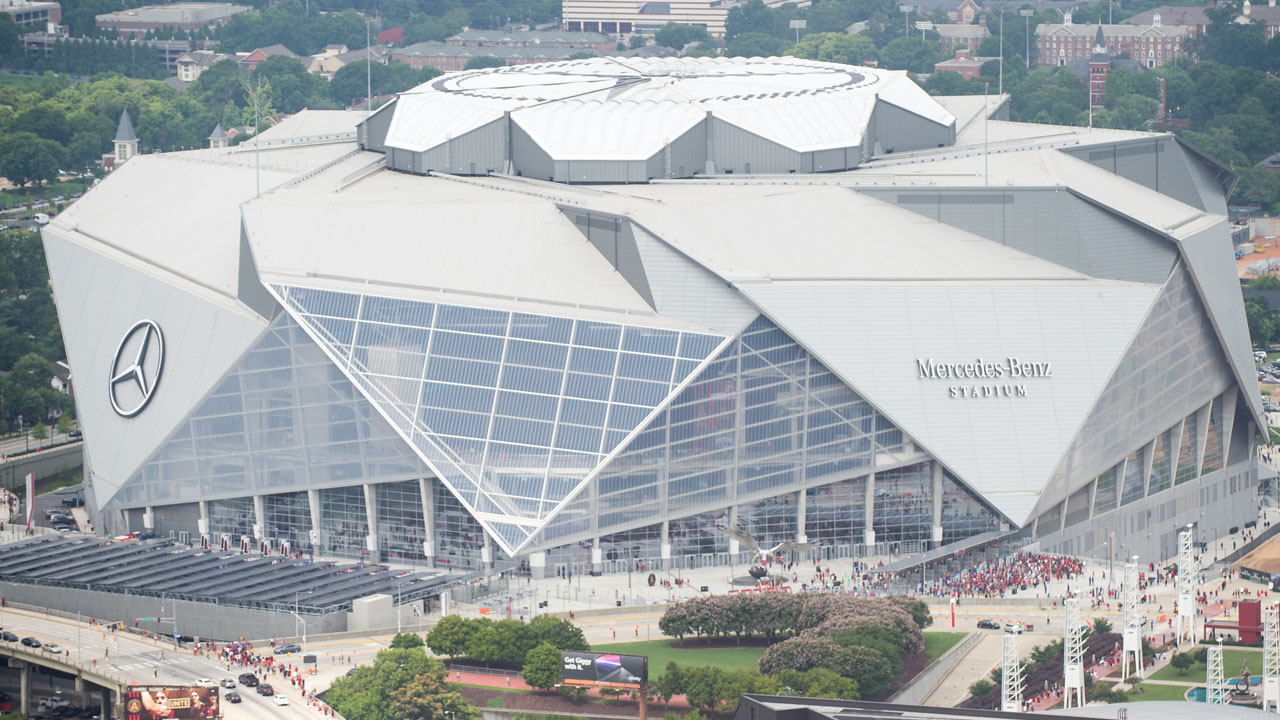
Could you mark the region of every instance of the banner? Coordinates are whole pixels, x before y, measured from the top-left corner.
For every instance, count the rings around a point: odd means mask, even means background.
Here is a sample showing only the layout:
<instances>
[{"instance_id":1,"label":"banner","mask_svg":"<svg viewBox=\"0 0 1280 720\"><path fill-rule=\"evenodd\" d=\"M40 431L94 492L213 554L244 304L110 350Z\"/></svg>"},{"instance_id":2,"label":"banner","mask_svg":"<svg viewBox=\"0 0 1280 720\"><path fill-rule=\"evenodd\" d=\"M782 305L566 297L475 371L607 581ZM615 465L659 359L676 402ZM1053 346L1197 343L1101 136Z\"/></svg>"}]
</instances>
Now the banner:
<instances>
[{"instance_id":1,"label":"banner","mask_svg":"<svg viewBox=\"0 0 1280 720\"><path fill-rule=\"evenodd\" d=\"M562 655L562 679L565 684L628 688L643 688L647 683L647 656L607 654L586 652L564 651Z\"/></svg>"},{"instance_id":2,"label":"banner","mask_svg":"<svg viewBox=\"0 0 1280 720\"><path fill-rule=\"evenodd\" d=\"M173 718L221 718L218 687L150 687L140 688L134 687L128 692L126 700L126 717L130 720L157 720Z\"/></svg>"},{"instance_id":3,"label":"banner","mask_svg":"<svg viewBox=\"0 0 1280 720\"><path fill-rule=\"evenodd\" d=\"M26 484L26 526L29 533L33 530L35 510L35 493L34 489L35 479L33 473L29 473L25 478Z\"/></svg>"}]
</instances>

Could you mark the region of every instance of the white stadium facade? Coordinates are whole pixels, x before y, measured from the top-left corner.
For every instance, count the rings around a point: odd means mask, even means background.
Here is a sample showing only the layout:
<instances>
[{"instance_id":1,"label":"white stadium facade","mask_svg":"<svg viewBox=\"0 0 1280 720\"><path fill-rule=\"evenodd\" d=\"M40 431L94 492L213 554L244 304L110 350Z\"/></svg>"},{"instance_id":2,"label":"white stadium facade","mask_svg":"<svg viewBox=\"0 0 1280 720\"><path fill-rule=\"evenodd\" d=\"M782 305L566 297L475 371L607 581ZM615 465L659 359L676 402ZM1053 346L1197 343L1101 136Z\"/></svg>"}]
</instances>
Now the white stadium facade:
<instances>
[{"instance_id":1,"label":"white stadium facade","mask_svg":"<svg viewBox=\"0 0 1280 720\"><path fill-rule=\"evenodd\" d=\"M1175 555L1177 529L1191 522L1219 532L1256 516L1255 436L1263 414L1225 214L1233 175L1171 135L1007 122L1002 98L929 96L903 73L792 59L596 59L448 74L409 91L375 113L304 112L237 147L134 156L42 231L85 434L88 501L99 532L151 531L167 537L464 569L514 559L537 574L720 564L744 549L724 529L736 525L766 546L804 541L822 558L914 552L1016 536L1052 551L1093 554L1108 544L1156 561Z\"/></svg>"}]
</instances>

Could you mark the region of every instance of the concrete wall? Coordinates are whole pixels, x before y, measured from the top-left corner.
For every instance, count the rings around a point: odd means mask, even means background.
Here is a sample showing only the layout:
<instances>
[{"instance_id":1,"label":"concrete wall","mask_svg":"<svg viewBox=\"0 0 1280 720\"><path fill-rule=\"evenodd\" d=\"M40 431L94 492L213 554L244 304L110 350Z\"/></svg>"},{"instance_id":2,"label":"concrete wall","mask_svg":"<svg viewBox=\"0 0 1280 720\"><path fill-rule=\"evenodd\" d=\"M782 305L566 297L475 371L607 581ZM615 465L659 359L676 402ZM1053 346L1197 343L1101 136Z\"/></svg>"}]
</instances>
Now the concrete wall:
<instances>
[{"instance_id":1,"label":"concrete wall","mask_svg":"<svg viewBox=\"0 0 1280 720\"><path fill-rule=\"evenodd\" d=\"M48 608L73 616L79 611L86 616L108 621L121 621L131 628L138 617L174 618L174 599L40 585L0 582L0 594L9 602ZM299 634L294 617L291 613L178 600L177 607L178 632L182 635L224 641L246 638L266 638L292 636ZM336 612L323 616L301 615L306 622L308 634L346 631L347 613ZM168 636L173 634L173 622L160 621L137 624L138 628Z\"/></svg>"},{"instance_id":2,"label":"concrete wall","mask_svg":"<svg viewBox=\"0 0 1280 720\"><path fill-rule=\"evenodd\" d=\"M9 458L0 463L0 483L6 488L13 490L21 488L27 474L34 473L37 479L45 478L66 470L79 469L83 464L83 441L63 445L37 452Z\"/></svg>"},{"instance_id":3,"label":"concrete wall","mask_svg":"<svg viewBox=\"0 0 1280 720\"><path fill-rule=\"evenodd\" d=\"M974 632L969 634L923 670L906 685L890 697L886 702L911 705L921 704L937 687L950 672L968 653L983 636L979 633Z\"/></svg>"}]
</instances>

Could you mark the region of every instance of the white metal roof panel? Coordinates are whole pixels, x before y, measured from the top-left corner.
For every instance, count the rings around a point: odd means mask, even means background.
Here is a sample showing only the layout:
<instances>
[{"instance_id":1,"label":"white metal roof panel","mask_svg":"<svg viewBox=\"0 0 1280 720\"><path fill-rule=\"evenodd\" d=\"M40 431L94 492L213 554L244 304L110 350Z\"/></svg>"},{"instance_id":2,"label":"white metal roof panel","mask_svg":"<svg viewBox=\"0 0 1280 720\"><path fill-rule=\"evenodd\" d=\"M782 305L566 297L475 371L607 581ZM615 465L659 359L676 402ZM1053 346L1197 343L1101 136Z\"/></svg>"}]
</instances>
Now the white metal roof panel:
<instances>
[{"instance_id":1,"label":"white metal roof panel","mask_svg":"<svg viewBox=\"0 0 1280 720\"><path fill-rule=\"evenodd\" d=\"M798 97L785 104L725 104L713 112L716 117L748 131L800 152L857 146L861 144L874 103L874 97L865 95L839 94Z\"/></svg>"},{"instance_id":2,"label":"white metal roof panel","mask_svg":"<svg viewBox=\"0 0 1280 720\"><path fill-rule=\"evenodd\" d=\"M557 160L646 160L706 118L705 113L690 105L671 102L631 101L608 103L595 99L585 99L546 104L523 110L514 115L515 121L545 151Z\"/></svg>"}]
</instances>

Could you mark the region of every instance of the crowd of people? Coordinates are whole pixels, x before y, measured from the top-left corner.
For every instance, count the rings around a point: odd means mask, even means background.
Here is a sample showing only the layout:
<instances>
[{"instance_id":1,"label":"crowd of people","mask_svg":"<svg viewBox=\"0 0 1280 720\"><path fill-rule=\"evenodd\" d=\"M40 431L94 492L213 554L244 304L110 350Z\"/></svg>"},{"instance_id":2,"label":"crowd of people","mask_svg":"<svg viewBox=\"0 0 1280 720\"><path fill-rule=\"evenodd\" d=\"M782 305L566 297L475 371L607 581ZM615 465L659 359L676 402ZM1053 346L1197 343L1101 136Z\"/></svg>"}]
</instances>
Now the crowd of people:
<instances>
[{"instance_id":1,"label":"crowd of people","mask_svg":"<svg viewBox=\"0 0 1280 720\"><path fill-rule=\"evenodd\" d=\"M984 562L955 571L948 571L920 583L918 590L923 594L938 597L996 598L1032 589L1039 589L1049 594L1049 581L1073 580L1084 571L1084 563L1079 558L1026 552L1019 552L998 560Z\"/></svg>"}]
</instances>

